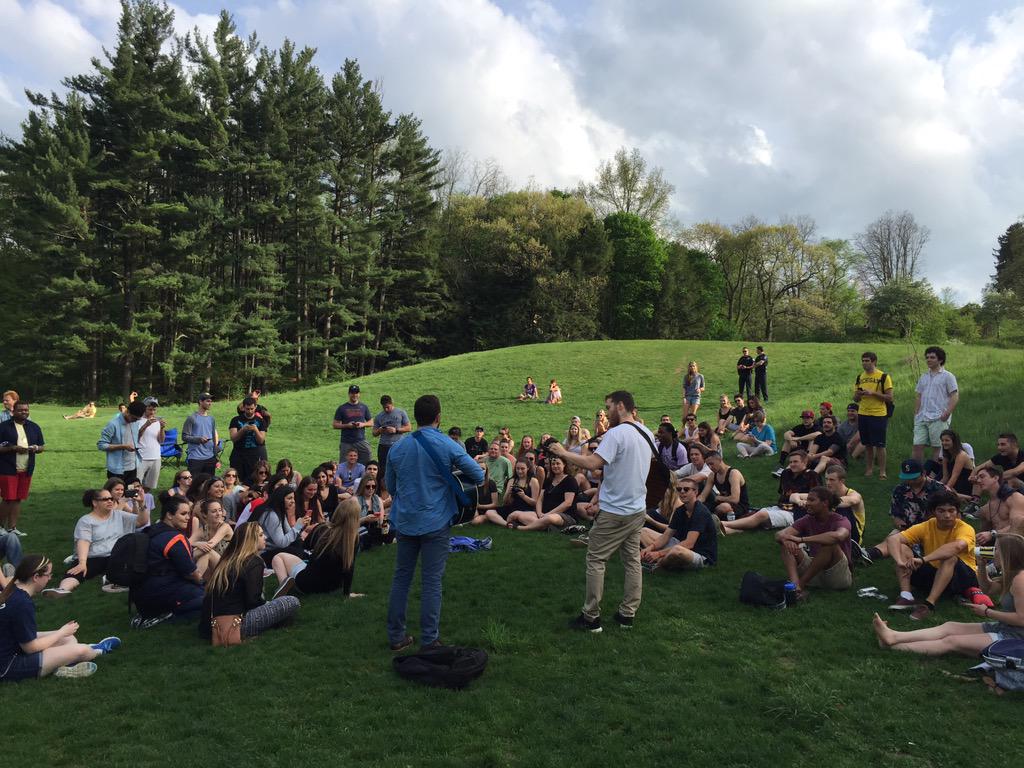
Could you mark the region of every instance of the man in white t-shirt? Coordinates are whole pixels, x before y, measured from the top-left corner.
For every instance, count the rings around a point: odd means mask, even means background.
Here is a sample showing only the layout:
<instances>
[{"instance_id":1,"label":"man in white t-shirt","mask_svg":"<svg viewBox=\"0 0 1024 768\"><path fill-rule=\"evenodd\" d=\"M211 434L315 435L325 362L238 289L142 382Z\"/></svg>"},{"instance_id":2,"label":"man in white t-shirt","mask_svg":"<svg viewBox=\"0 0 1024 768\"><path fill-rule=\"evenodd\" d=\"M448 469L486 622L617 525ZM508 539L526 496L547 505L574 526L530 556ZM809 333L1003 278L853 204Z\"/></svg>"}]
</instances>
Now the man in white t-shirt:
<instances>
[{"instance_id":1,"label":"man in white t-shirt","mask_svg":"<svg viewBox=\"0 0 1024 768\"><path fill-rule=\"evenodd\" d=\"M914 422L912 458L920 462L925 460L925 450L928 446L933 449L932 459L938 461L941 451L941 432L949 428L953 412L959 401L958 385L955 376L945 369L946 353L940 346L929 346L924 353L927 371L921 375L916 386L916 402Z\"/></svg>"},{"instance_id":2,"label":"man in white t-shirt","mask_svg":"<svg viewBox=\"0 0 1024 768\"><path fill-rule=\"evenodd\" d=\"M556 442L547 447L549 455L558 456L586 470L602 470L603 477L597 500L599 511L588 538L586 597L582 612L569 623L572 628L594 632L601 632L600 610L606 563L618 551L624 564L624 595L614 620L623 628L631 628L642 597L642 572L640 560L640 534L645 517L646 482L654 454L654 436L647 428L636 421L632 415L636 408L633 396L628 391L618 390L606 396L606 411L611 425L594 453L583 455L572 453Z\"/></svg>"},{"instance_id":3,"label":"man in white t-shirt","mask_svg":"<svg viewBox=\"0 0 1024 768\"><path fill-rule=\"evenodd\" d=\"M137 445L138 455L141 465L139 469L138 478L147 493L156 488L159 482L161 463L161 449L165 436L166 422L156 415L159 404L155 397L147 397L143 402L146 409L140 425Z\"/></svg>"}]
</instances>

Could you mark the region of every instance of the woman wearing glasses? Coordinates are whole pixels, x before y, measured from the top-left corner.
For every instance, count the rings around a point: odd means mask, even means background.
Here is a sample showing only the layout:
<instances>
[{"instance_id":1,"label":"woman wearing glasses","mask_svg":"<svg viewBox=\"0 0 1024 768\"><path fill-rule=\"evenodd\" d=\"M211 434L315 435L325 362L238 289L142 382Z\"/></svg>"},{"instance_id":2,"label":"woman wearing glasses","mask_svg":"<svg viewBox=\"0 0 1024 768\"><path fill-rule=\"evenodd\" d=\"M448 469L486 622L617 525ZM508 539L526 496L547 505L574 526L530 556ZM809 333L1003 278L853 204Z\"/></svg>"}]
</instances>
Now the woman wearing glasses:
<instances>
[{"instance_id":1,"label":"woman wearing glasses","mask_svg":"<svg viewBox=\"0 0 1024 768\"><path fill-rule=\"evenodd\" d=\"M74 529L75 551L75 560L65 573L58 587L41 590L43 595L49 597L65 597L77 588L83 581L105 575L107 563L114 544L122 536L149 524L150 512L142 505L137 506L135 514L114 508L115 498L109 490L89 490L83 493L82 504L91 510L79 519ZM124 589L111 584L103 587L103 591L120 592Z\"/></svg>"},{"instance_id":2,"label":"woman wearing glasses","mask_svg":"<svg viewBox=\"0 0 1024 768\"><path fill-rule=\"evenodd\" d=\"M193 476L191 471L187 469L181 469L175 474L172 487L166 492L171 496L176 496L187 497L193 481Z\"/></svg>"},{"instance_id":3,"label":"woman wearing glasses","mask_svg":"<svg viewBox=\"0 0 1024 768\"><path fill-rule=\"evenodd\" d=\"M78 622L70 621L55 631L38 631L36 625L36 610L31 598L43 591L53 574L53 566L50 560L41 554L25 555L0 595L0 681L11 682L47 676L54 672L56 677L87 677L98 669L92 660L119 647L122 643L118 638L109 637L93 645L80 644L74 635L78 628Z\"/></svg>"},{"instance_id":4,"label":"woman wearing glasses","mask_svg":"<svg viewBox=\"0 0 1024 768\"><path fill-rule=\"evenodd\" d=\"M358 525L365 527L367 534L363 543L367 546L384 543L388 539L389 527L387 513L381 497L377 494L378 484L378 477L374 474L362 476L358 484L355 497L358 501L360 510Z\"/></svg>"}]
</instances>

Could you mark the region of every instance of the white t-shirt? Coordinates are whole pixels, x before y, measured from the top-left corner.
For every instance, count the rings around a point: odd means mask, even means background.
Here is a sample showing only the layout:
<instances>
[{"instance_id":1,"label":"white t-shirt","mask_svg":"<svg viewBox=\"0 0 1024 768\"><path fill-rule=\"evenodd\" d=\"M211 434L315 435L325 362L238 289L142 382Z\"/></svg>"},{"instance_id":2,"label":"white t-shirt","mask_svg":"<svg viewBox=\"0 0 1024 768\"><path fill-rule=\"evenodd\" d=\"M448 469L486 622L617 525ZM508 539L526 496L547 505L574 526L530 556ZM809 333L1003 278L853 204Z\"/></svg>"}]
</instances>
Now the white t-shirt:
<instances>
[{"instance_id":1,"label":"white t-shirt","mask_svg":"<svg viewBox=\"0 0 1024 768\"><path fill-rule=\"evenodd\" d=\"M24 426L14 421L17 438L17 444L19 447L28 448L29 444ZM16 472L22 472L27 471L30 453L17 453L15 456Z\"/></svg>"},{"instance_id":2,"label":"white t-shirt","mask_svg":"<svg viewBox=\"0 0 1024 768\"><path fill-rule=\"evenodd\" d=\"M161 445L159 439L160 426L158 420L150 425L139 435L137 444L139 457L144 461L160 460Z\"/></svg>"},{"instance_id":3,"label":"white t-shirt","mask_svg":"<svg viewBox=\"0 0 1024 768\"><path fill-rule=\"evenodd\" d=\"M596 451L597 455L604 459L603 478L599 494L600 511L623 516L644 512L646 505L646 481L654 455L648 442L636 429L643 430L653 443L654 435L644 426L639 424L621 423L605 433Z\"/></svg>"}]
</instances>

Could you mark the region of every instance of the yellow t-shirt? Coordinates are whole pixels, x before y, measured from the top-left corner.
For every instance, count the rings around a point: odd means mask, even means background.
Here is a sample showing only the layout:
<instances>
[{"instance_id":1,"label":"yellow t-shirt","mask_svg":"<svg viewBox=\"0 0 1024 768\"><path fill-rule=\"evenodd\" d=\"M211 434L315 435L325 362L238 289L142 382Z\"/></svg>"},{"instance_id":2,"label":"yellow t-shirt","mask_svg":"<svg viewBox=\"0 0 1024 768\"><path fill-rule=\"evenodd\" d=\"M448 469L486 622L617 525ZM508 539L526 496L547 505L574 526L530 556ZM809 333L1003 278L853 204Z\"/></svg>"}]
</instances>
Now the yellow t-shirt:
<instances>
[{"instance_id":1,"label":"yellow t-shirt","mask_svg":"<svg viewBox=\"0 0 1024 768\"><path fill-rule=\"evenodd\" d=\"M967 549L958 555L959 559L973 571L977 566L974 552L975 544L975 530L963 520L957 519L954 526L948 530L940 530L936 520L933 518L924 522L910 527L901 532L901 536L907 544L921 544L925 555L930 554L945 544L959 540L964 541L967 545Z\"/></svg>"},{"instance_id":2,"label":"yellow t-shirt","mask_svg":"<svg viewBox=\"0 0 1024 768\"><path fill-rule=\"evenodd\" d=\"M25 430L23 426L15 422L14 424L17 435L17 445L20 447L28 448L29 444ZM15 455L17 472L23 472L27 471L29 460L29 453L16 453Z\"/></svg>"},{"instance_id":3,"label":"yellow t-shirt","mask_svg":"<svg viewBox=\"0 0 1024 768\"><path fill-rule=\"evenodd\" d=\"M859 388L884 394L885 389L895 389L891 377L878 369L870 374L863 371L858 376L853 388L854 392ZM859 416L887 416L887 403L879 397L865 396L859 400Z\"/></svg>"}]
</instances>

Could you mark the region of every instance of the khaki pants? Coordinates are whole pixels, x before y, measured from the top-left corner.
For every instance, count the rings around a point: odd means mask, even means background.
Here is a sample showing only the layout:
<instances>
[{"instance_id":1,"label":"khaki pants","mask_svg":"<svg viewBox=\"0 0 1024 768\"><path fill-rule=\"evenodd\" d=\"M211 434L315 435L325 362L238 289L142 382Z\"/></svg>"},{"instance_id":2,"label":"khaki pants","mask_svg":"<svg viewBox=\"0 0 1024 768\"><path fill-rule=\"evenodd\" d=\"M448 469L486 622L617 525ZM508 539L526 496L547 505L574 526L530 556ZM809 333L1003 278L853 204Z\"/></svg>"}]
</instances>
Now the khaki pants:
<instances>
[{"instance_id":1,"label":"khaki pants","mask_svg":"<svg viewBox=\"0 0 1024 768\"><path fill-rule=\"evenodd\" d=\"M591 620L600 617L600 605L603 595L605 568L606 563L617 550L624 565L624 591L619 613L626 617L633 617L640 605L642 593L642 571L640 561L640 533L646 516L642 510L634 514L625 516L600 511L589 534L586 562L587 566L586 596L582 613Z\"/></svg>"}]
</instances>

